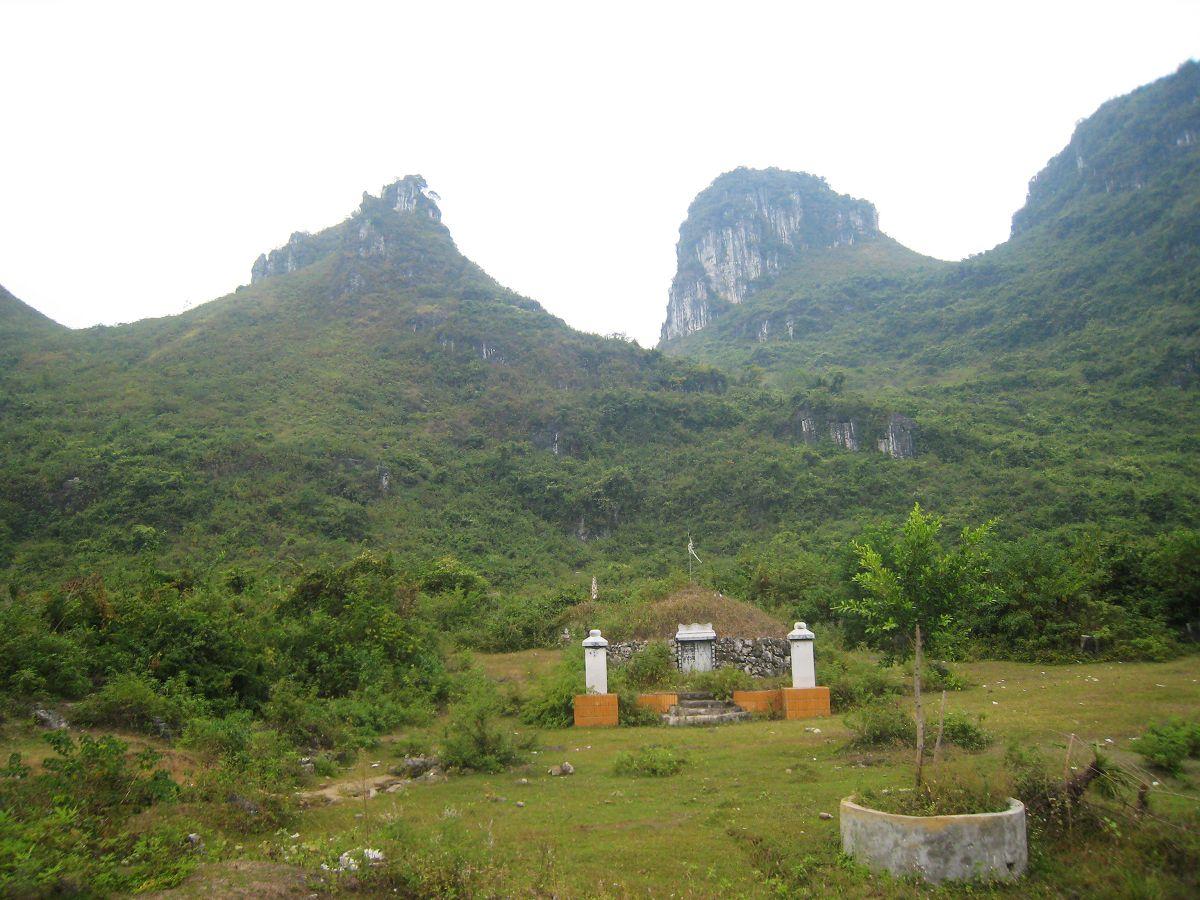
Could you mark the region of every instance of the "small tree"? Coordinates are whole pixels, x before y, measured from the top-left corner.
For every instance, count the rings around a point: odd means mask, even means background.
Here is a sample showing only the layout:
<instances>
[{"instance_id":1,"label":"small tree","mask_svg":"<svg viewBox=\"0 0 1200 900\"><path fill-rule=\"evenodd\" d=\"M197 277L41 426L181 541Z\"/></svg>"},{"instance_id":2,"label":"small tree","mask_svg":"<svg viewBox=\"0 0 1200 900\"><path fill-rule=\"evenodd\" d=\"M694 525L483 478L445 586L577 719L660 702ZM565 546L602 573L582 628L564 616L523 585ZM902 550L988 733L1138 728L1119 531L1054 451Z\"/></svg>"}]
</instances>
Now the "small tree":
<instances>
[{"instance_id":1,"label":"small tree","mask_svg":"<svg viewBox=\"0 0 1200 900\"><path fill-rule=\"evenodd\" d=\"M921 785L925 752L925 726L921 695L922 644L944 645L960 634L965 614L978 605L994 600L997 594L990 581L989 557L984 544L993 523L963 530L958 546L948 550L940 543L941 518L925 513L917 503L889 548L854 542L859 568L854 580L862 589L862 596L835 606L836 611L860 619L869 641L893 658L914 658L914 693L917 728L916 781Z\"/></svg>"}]
</instances>

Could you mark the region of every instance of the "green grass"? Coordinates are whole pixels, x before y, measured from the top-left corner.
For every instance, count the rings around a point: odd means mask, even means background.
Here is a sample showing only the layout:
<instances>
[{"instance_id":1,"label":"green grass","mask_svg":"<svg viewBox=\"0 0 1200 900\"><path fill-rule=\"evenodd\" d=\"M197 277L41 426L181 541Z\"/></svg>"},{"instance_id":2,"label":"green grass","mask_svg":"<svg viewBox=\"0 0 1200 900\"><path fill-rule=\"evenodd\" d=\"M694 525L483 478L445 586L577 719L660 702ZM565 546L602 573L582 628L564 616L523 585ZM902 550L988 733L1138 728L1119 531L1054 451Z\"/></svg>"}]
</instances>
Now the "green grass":
<instances>
[{"instance_id":1,"label":"green grass","mask_svg":"<svg viewBox=\"0 0 1200 900\"><path fill-rule=\"evenodd\" d=\"M378 847L395 854L430 840L445 854L471 850L487 862L486 889L505 896L726 896L857 895L906 897L919 891L915 885L868 873L840 857L837 815L839 799L862 790L900 790L913 784L910 751L853 752L846 749L850 734L837 716L808 722L760 721L714 729L634 728L542 731L539 752L528 765L499 775L452 775L448 781L307 809L287 832L251 837L205 837L221 848L217 862L199 870L183 888L182 896L198 896L206 879L217 886L236 882L234 860L257 879L274 872L282 886L353 848ZM961 666L973 687L948 695L947 708L982 715L997 744L977 755L951 749L932 777L954 775L1002 785L1004 746L1013 741L1041 749L1056 768L1064 763L1069 734L1077 735L1069 766L1087 764L1089 743L1102 743L1118 763L1139 765L1135 741L1148 721L1200 710L1200 657L1192 656L1166 663L1042 666L988 661ZM1196 887L1195 856L1181 858L1139 833L1116 806L1106 808L1116 830L1084 831L1059 844L1034 835L1030 876L1016 888L972 888L1017 896L1185 896ZM1200 765L1192 761L1178 779L1164 778L1150 806L1169 834L1200 825L1200 803L1160 791L1196 795ZM654 743L689 759L683 771L668 778L638 778L614 773L615 758ZM350 782L376 776L413 741L436 740L437 728L394 734L336 778ZM516 682L550 663L551 651L480 658L485 669ZM577 769L571 777L550 777L545 770L567 759ZM960 895L969 888L921 889L923 893Z\"/></svg>"}]
</instances>

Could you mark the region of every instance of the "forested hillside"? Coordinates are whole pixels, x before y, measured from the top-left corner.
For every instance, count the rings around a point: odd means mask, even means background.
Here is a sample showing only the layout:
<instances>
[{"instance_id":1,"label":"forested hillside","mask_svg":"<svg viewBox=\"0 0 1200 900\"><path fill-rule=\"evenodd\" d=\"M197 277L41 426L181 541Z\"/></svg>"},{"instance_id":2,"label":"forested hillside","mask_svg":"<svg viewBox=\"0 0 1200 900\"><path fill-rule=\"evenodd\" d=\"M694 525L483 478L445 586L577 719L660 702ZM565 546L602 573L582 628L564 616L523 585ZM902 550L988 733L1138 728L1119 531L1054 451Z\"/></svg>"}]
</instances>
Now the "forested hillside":
<instances>
[{"instance_id":1,"label":"forested hillside","mask_svg":"<svg viewBox=\"0 0 1200 900\"><path fill-rule=\"evenodd\" d=\"M584 597L593 573L612 595L681 569L689 530L706 560L698 577L764 604L820 613L848 590L849 541L921 504L958 525L996 518L1021 612L1070 597L1054 647L1072 645L1080 629L1105 627L1122 604L1178 629L1196 616L1192 560L1200 502L1200 411L1196 402L1200 260L1200 65L1187 64L1171 77L1104 106L1035 181L1008 243L959 264L924 259L879 232L871 204L834 194L820 179L794 173L734 171L699 198L681 232L681 270L671 294L684 323L658 351L580 333L496 282L459 253L422 178L411 176L369 196L347 221L315 235L298 234L254 264L252 284L176 317L70 332L0 294L0 570L14 597L82 575L146 572L284 577L319 560L345 561L366 548L389 554L413 572L448 554L487 578L489 603L540 610L530 596L552 597L555 610ZM543 637L554 616L529 613Z\"/></svg>"}]
</instances>

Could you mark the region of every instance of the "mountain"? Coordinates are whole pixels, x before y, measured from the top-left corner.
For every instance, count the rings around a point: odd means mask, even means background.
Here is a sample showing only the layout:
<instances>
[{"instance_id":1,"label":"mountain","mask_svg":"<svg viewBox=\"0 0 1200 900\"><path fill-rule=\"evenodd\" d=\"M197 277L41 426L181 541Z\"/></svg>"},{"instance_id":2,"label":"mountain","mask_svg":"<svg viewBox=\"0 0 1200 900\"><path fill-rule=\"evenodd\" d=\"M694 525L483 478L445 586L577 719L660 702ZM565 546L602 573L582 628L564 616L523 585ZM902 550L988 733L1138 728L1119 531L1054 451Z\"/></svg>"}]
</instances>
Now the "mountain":
<instances>
[{"instance_id":1,"label":"mountain","mask_svg":"<svg viewBox=\"0 0 1200 900\"><path fill-rule=\"evenodd\" d=\"M1010 242L958 264L927 259L879 232L871 204L840 195L810 174L739 170L718 178L688 210L661 349L576 332L534 302L502 286L459 252L424 179L412 175L363 198L347 220L315 234L297 233L253 262L249 284L179 316L69 332L0 294L0 573L23 585L115 567L280 569L376 547L419 565L452 553L517 600L538 585L575 597L596 573L603 585L627 585L676 570L690 529L714 581L800 559L790 578L826 605L850 537L921 502L961 524L996 517L1005 536L1046 541L1101 534L1120 545L1198 521L1197 294L1196 66L1190 63L1173 76L1107 105L1076 132L1087 169L1052 164L1035 182Z\"/></svg>"},{"instance_id":2,"label":"mountain","mask_svg":"<svg viewBox=\"0 0 1200 900\"><path fill-rule=\"evenodd\" d=\"M777 372L792 366L843 365L866 371L884 362L890 381L969 362L993 365L1005 352L1040 348L1060 366L1063 351L1077 357L1081 348L1062 345L1068 335L1121 325L1117 339L1133 348L1155 326L1167 354L1152 364L1166 380L1191 379L1200 229L1200 63L1188 62L1174 74L1107 103L1079 125L1069 145L1031 181L1028 201L1014 216L1011 241L958 264L936 263L887 242L889 258L858 259L882 237L868 227L855 242L826 241L820 249L782 255L775 263L770 252L751 252L739 269L757 273L747 289L729 297L709 322L693 315L685 328L672 324L687 318L678 285L691 283L701 254L695 235L740 234L793 214L796 200L760 191L757 185L790 179L811 185L812 177L795 173L736 171L724 175L698 197L680 231L679 263L662 335L666 352L741 365L751 360ZM826 222L844 221L856 202L819 188L826 202ZM745 201L753 193L769 201L758 207ZM1145 322L1145 311L1174 321Z\"/></svg>"},{"instance_id":3,"label":"mountain","mask_svg":"<svg viewBox=\"0 0 1200 900\"><path fill-rule=\"evenodd\" d=\"M0 284L0 352L17 352L20 348L16 346L19 340L35 339L46 340L57 334L64 334L68 330L21 301Z\"/></svg>"},{"instance_id":4,"label":"mountain","mask_svg":"<svg viewBox=\"0 0 1200 900\"><path fill-rule=\"evenodd\" d=\"M677 271L672 283L662 337L664 343L703 329L735 305L741 304L758 288L773 281L782 271L810 269L823 265L844 272L881 266L898 268L921 262L921 258L878 231L878 216L873 204L833 192L823 179L805 173L740 168L720 176L691 203L677 246Z\"/></svg>"},{"instance_id":5,"label":"mountain","mask_svg":"<svg viewBox=\"0 0 1200 900\"><path fill-rule=\"evenodd\" d=\"M782 191L764 205L758 184L780 184L788 173L737 170L721 177L697 199L681 229L679 268L669 301L662 350L673 357L698 360L796 396L831 383L911 419L914 452L958 459L977 474L974 491L980 510L998 511L993 478L1006 470L1012 486L1037 480L1042 528L1114 515L1137 529L1164 522L1193 522L1196 514L1197 387L1200 368L1200 188L1200 64L1188 62L1172 75L1109 102L1078 126L1070 144L1031 181L1028 202L1014 217L1012 239L988 252L957 263L936 262L905 251L871 254L868 248L897 247L866 228L852 243L834 241L779 255L777 266L762 252L739 270L760 273L717 315L690 318L686 328L678 285L691 283L701 256L695 235L755 233L766 222L789 218L797 202ZM849 200L820 188L831 213L824 221L846 221ZM813 185L810 175L792 174L793 183ZM823 440L845 444L833 430Z\"/></svg>"}]
</instances>

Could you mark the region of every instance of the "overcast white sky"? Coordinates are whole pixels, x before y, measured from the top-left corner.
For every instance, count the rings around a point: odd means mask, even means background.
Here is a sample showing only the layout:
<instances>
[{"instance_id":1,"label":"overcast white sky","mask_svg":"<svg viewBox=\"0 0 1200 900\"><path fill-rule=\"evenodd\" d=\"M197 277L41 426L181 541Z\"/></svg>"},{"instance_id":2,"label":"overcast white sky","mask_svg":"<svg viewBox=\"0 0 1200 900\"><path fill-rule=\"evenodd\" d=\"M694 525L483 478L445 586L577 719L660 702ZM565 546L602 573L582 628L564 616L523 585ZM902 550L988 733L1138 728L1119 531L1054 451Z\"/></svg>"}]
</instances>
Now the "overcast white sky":
<instances>
[{"instance_id":1,"label":"overcast white sky","mask_svg":"<svg viewBox=\"0 0 1200 900\"><path fill-rule=\"evenodd\" d=\"M953 260L1005 240L1011 214L1023 201L1028 180L1068 139L1075 122L1109 98L1167 73L1200 52L1200 2L801 3L728 2L544 3L68 2L64 0L0 0L0 283L43 312L74 327L178 312L246 283L253 259L299 230L318 230L349 215L362 194L407 173L422 173L441 196L445 220L462 250L496 277L581 329L656 341L673 269L678 227L693 196L721 172L740 165L782 167L824 175L835 189L874 201L884 230L915 250Z\"/></svg>"}]
</instances>

